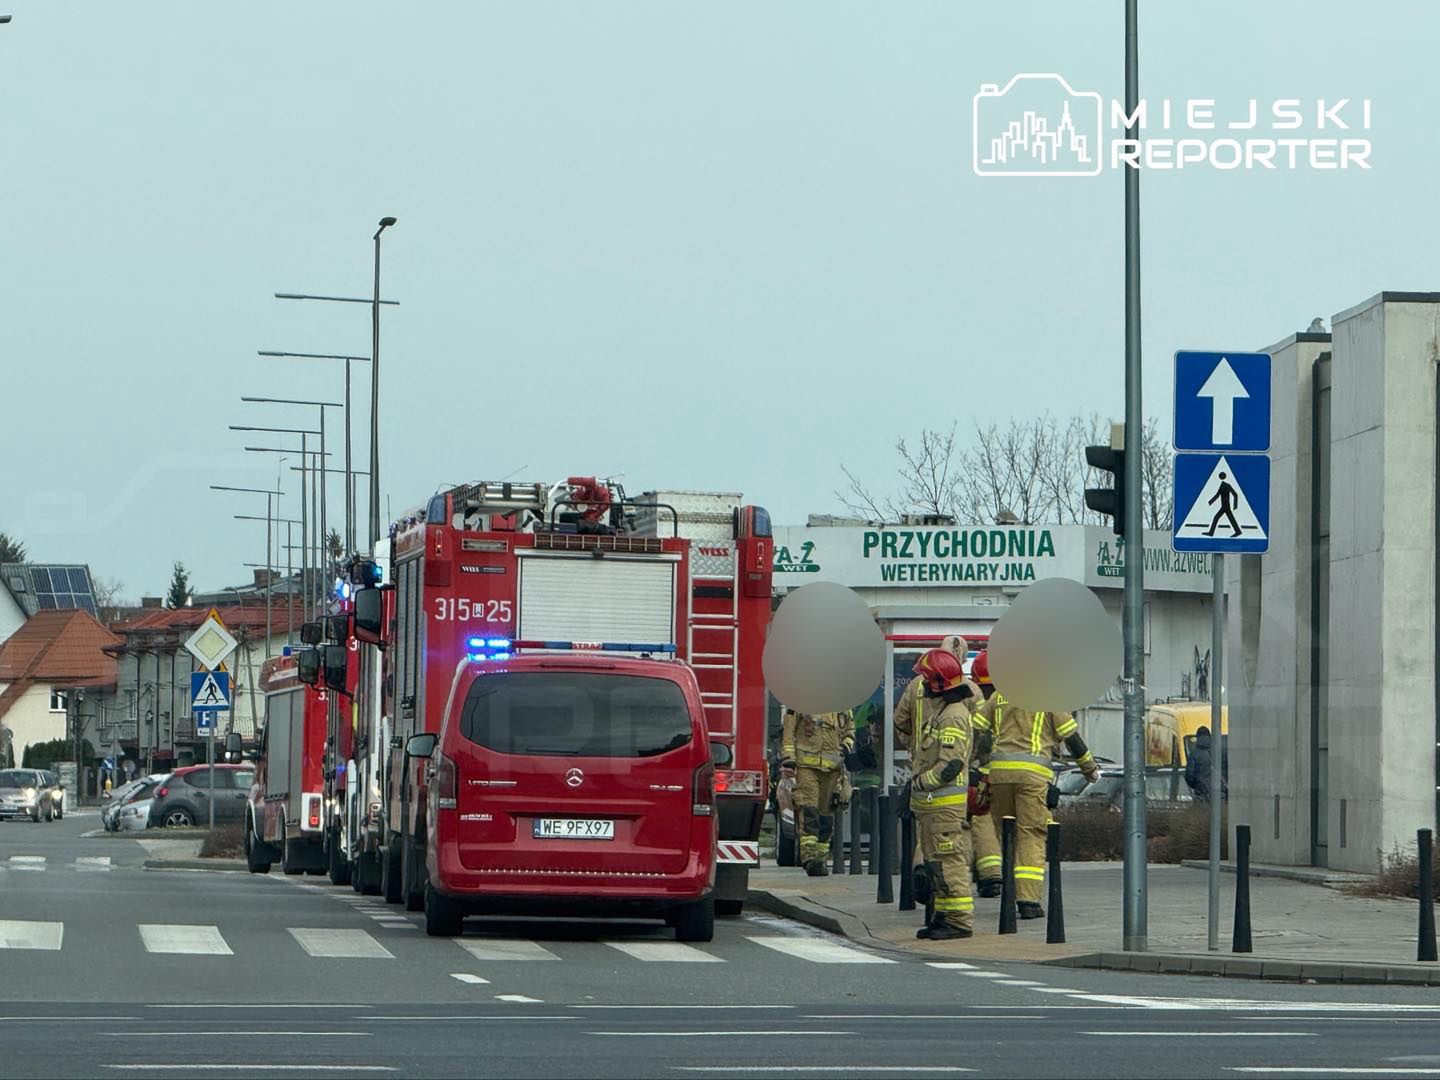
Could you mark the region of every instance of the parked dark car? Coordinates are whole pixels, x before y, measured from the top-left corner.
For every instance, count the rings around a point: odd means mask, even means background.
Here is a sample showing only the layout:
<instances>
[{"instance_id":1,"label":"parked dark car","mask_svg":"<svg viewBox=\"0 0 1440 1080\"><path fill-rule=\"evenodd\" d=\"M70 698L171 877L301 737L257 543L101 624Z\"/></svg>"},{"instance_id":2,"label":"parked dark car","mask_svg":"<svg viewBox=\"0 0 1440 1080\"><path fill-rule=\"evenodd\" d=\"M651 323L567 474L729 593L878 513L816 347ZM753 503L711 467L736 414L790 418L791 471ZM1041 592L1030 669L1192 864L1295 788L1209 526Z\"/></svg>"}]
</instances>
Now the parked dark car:
<instances>
[{"instance_id":1,"label":"parked dark car","mask_svg":"<svg viewBox=\"0 0 1440 1080\"><path fill-rule=\"evenodd\" d=\"M210 811L210 765L194 765L178 769L154 791L150 820L150 827L179 827L208 824ZM214 768L214 819L216 824L243 821L247 796L255 774L254 765L216 764Z\"/></svg>"}]
</instances>

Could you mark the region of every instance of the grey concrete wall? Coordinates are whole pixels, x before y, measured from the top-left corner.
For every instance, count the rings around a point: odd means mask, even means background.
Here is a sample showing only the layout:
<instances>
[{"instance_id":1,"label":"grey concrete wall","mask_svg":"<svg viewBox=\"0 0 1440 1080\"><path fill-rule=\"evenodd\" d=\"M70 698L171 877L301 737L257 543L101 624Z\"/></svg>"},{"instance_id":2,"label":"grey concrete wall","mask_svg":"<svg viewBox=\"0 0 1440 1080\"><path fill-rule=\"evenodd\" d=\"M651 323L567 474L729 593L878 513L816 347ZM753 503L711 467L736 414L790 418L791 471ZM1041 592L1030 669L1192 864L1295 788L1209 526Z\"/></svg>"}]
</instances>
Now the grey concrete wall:
<instances>
[{"instance_id":1,"label":"grey concrete wall","mask_svg":"<svg viewBox=\"0 0 1440 1080\"><path fill-rule=\"evenodd\" d=\"M1270 552L1261 556L1231 557L1225 561L1229 606L1225 681L1230 707L1230 820L1250 824L1256 860L1296 865L1310 863L1310 814L1311 696L1310 692L1312 404L1314 362L1330 345L1324 334L1292 335L1265 350L1272 355L1272 469Z\"/></svg>"},{"instance_id":2,"label":"grey concrete wall","mask_svg":"<svg viewBox=\"0 0 1440 1080\"><path fill-rule=\"evenodd\" d=\"M1377 847L1384 852L1413 842L1416 828L1435 827L1435 513L1435 366L1440 328L1440 303L1387 303L1383 306L1385 378L1383 388L1384 517L1379 529L1383 550L1381 566L1381 667L1383 674L1381 741L1382 806ZM1374 538L1374 528L1361 531L1367 540Z\"/></svg>"}]
</instances>

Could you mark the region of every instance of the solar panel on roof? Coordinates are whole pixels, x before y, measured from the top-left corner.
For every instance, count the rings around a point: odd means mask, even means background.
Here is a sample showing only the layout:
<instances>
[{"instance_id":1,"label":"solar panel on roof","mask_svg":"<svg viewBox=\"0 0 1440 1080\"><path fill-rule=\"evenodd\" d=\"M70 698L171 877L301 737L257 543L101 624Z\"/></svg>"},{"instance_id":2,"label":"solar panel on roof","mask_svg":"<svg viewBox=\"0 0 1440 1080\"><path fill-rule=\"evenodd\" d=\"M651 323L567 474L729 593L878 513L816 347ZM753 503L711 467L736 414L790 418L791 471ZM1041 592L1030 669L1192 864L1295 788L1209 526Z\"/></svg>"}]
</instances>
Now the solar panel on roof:
<instances>
[{"instance_id":1,"label":"solar panel on roof","mask_svg":"<svg viewBox=\"0 0 1440 1080\"><path fill-rule=\"evenodd\" d=\"M46 567L31 567L30 572L33 586L36 593L49 593L53 592L50 575Z\"/></svg>"},{"instance_id":2,"label":"solar panel on roof","mask_svg":"<svg viewBox=\"0 0 1440 1080\"><path fill-rule=\"evenodd\" d=\"M90 593L90 586L86 572L83 567L72 567L67 570L70 591L81 595Z\"/></svg>"}]
</instances>

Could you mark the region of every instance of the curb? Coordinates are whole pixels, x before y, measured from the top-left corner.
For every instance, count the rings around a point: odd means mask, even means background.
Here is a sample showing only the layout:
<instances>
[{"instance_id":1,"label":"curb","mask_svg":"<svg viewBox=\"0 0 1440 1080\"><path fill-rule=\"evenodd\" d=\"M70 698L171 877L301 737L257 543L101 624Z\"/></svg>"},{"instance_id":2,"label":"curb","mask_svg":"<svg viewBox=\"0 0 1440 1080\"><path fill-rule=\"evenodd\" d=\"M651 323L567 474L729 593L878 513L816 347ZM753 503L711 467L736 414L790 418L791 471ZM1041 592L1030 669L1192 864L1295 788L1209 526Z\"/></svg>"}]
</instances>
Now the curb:
<instances>
[{"instance_id":1,"label":"curb","mask_svg":"<svg viewBox=\"0 0 1440 1080\"><path fill-rule=\"evenodd\" d=\"M747 894L747 904L776 915L838 935L889 951L896 949L894 944L873 937L860 918L840 910L813 905L799 898L794 899L782 894L762 889L750 889Z\"/></svg>"},{"instance_id":2,"label":"curb","mask_svg":"<svg viewBox=\"0 0 1440 1080\"><path fill-rule=\"evenodd\" d=\"M197 870L215 872L248 872L248 867L243 859L211 858L190 858L186 859L146 859L142 865L144 870Z\"/></svg>"},{"instance_id":3,"label":"curb","mask_svg":"<svg viewBox=\"0 0 1440 1080\"><path fill-rule=\"evenodd\" d=\"M1040 962L1050 966L1129 971L1148 973L1204 975L1274 981L1386 985L1431 986L1440 987L1440 966L1416 964L1381 964L1348 962L1281 960L1214 954L1101 952Z\"/></svg>"},{"instance_id":4,"label":"curb","mask_svg":"<svg viewBox=\"0 0 1440 1080\"><path fill-rule=\"evenodd\" d=\"M1335 871L1306 867L1290 867L1266 865L1258 866L1252 863L1249 869L1250 877L1289 880L1329 888L1338 888L1346 885L1374 880L1374 876L1342 871ZM1182 860L1181 867L1207 871L1210 865L1204 860ZM1220 868L1222 873L1235 874L1235 863L1221 861Z\"/></svg>"}]
</instances>

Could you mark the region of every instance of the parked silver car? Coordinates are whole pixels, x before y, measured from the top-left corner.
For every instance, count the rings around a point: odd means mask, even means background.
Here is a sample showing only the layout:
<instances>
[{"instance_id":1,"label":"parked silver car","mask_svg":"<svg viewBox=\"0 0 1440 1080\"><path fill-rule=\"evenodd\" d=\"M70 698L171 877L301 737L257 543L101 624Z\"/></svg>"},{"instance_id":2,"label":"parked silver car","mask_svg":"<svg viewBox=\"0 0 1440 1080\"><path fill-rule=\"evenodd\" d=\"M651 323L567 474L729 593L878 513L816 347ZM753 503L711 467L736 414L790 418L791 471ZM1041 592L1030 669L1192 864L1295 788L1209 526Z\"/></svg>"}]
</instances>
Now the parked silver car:
<instances>
[{"instance_id":1,"label":"parked silver car","mask_svg":"<svg viewBox=\"0 0 1440 1080\"><path fill-rule=\"evenodd\" d=\"M53 798L52 789L43 770L23 768L0 770L0 819L28 817L32 822L49 821L55 816L56 803Z\"/></svg>"}]
</instances>

